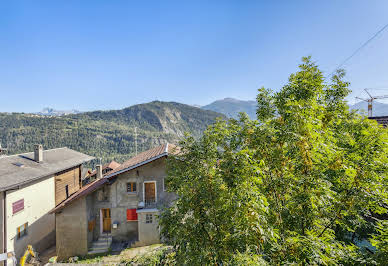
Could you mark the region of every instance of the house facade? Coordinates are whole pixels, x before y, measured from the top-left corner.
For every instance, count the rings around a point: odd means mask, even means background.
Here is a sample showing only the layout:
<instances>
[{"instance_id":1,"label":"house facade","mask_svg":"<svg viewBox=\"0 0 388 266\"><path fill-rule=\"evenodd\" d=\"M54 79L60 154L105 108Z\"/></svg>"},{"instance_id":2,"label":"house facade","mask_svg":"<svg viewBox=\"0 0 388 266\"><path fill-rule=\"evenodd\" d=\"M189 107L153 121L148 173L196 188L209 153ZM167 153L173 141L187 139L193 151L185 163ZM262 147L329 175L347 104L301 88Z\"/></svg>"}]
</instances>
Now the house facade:
<instances>
[{"instance_id":1,"label":"house facade","mask_svg":"<svg viewBox=\"0 0 388 266\"><path fill-rule=\"evenodd\" d=\"M88 184L74 195L51 211L56 214L56 239L57 255L60 260L76 255L82 255L93 253L101 253L107 251L112 241L118 245L125 247L132 246L140 246L158 243L160 242L158 219L159 212L165 206L169 206L175 198L175 194L165 191L164 180L166 176L166 157L175 150L175 146L171 144L165 144L137 155L103 177Z\"/></svg>"},{"instance_id":2,"label":"house facade","mask_svg":"<svg viewBox=\"0 0 388 266\"><path fill-rule=\"evenodd\" d=\"M0 157L0 218L2 222L2 226L0 234L1 239L0 248L0 253L10 252L14 252L18 261L25 252L27 245L32 245L34 249L39 252L55 245L55 216L49 213L55 206L65 200L73 193L80 189L81 171L82 164L94 158L67 148L52 149L44 151L41 145L36 145L33 153L29 153Z\"/></svg>"}]
</instances>

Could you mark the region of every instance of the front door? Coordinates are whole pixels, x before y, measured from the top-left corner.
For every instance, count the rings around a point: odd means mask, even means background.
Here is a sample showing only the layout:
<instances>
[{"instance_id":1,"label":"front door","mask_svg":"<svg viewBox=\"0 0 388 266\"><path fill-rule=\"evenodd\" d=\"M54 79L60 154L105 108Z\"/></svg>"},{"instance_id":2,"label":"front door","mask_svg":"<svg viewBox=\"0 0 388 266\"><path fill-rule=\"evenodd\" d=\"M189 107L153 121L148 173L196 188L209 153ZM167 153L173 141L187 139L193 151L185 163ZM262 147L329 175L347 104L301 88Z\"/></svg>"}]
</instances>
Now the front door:
<instances>
[{"instance_id":1,"label":"front door","mask_svg":"<svg viewBox=\"0 0 388 266\"><path fill-rule=\"evenodd\" d=\"M102 213L103 227L103 232L111 232L111 214L110 209L102 209Z\"/></svg>"},{"instance_id":2,"label":"front door","mask_svg":"<svg viewBox=\"0 0 388 266\"><path fill-rule=\"evenodd\" d=\"M153 182L149 182L151 183L145 183L145 204L148 205L154 204L156 201L156 194L155 183Z\"/></svg>"}]
</instances>

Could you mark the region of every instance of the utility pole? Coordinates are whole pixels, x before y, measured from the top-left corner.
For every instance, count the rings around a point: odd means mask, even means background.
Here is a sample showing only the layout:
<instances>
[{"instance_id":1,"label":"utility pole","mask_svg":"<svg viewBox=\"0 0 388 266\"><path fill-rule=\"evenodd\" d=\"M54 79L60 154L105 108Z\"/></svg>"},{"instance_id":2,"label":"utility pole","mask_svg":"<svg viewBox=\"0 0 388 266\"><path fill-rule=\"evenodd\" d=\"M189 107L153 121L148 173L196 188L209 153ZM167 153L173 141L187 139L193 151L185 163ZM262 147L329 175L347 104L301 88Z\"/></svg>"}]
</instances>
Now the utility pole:
<instances>
[{"instance_id":1,"label":"utility pole","mask_svg":"<svg viewBox=\"0 0 388 266\"><path fill-rule=\"evenodd\" d=\"M135 153L137 156L137 127L135 127Z\"/></svg>"}]
</instances>

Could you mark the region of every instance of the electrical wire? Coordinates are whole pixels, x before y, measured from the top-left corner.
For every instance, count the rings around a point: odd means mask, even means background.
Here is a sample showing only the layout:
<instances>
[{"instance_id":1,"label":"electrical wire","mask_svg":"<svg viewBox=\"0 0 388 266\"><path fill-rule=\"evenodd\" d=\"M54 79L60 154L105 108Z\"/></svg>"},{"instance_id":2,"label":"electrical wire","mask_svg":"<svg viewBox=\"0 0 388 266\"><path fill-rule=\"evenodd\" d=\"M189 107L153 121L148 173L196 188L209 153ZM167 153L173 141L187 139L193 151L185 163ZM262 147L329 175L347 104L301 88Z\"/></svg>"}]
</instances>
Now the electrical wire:
<instances>
[{"instance_id":1,"label":"electrical wire","mask_svg":"<svg viewBox=\"0 0 388 266\"><path fill-rule=\"evenodd\" d=\"M335 70L330 73L326 78L327 78L333 75L337 69L341 68L343 65L353 57L360 51L370 42L375 38L388 27L388 24L387 24L383 27L377 32L369 39L364 43L357 49L348 57L339 64L335 69Z\"/></svg>"}]
</instances>

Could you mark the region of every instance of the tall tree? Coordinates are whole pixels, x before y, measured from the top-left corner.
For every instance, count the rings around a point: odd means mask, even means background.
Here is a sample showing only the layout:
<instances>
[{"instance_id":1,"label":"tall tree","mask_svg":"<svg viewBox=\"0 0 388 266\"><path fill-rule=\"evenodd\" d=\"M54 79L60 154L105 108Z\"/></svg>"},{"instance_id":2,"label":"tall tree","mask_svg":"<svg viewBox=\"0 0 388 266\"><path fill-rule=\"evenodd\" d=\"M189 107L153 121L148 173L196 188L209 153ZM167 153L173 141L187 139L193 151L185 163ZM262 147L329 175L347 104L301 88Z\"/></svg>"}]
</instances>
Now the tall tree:
<instances>
[{"instance_id":1,"label":"tall tree","mask_svg":"<svg viewBox=\"0 0 388 266\"><path fill-rule=\"evenodd\" d=\"M288 82L280 91L275 93L263 88L259 90L257 98L257 120L253 121L242 113L239 120L219 121L208 128L203 137L197 140L188 135L182 143L180 153L169 158L167 183L170 190L179 195L174 206L165 210L161 216L162 232L175 247L177 261L181 264L245 264L249 261L253 264L270 264L300 263L304 264L373 263L375 258L363 247L355 245L363 238L368 239L374 234L373 242L377 247L386 245L381 236L387 231L374 229L375 221L384 217L387 212L388 201L387 186L387 131L375 122L348 110L345 98L349 94L348 83L344 81L344 71L338 71L327 84L322 73L312 60L308 57L303 59L298 72L291 75Z\"/></svg>"}]
</instances>

